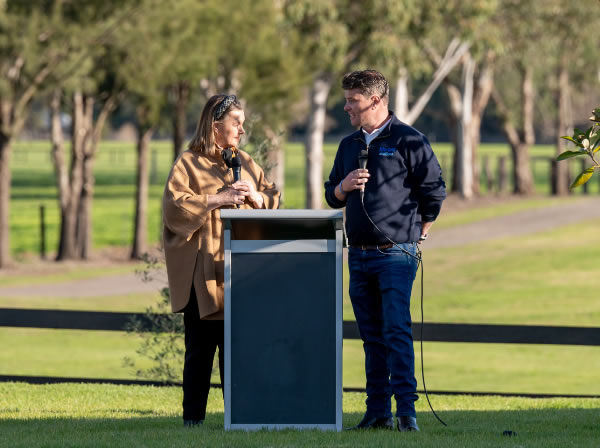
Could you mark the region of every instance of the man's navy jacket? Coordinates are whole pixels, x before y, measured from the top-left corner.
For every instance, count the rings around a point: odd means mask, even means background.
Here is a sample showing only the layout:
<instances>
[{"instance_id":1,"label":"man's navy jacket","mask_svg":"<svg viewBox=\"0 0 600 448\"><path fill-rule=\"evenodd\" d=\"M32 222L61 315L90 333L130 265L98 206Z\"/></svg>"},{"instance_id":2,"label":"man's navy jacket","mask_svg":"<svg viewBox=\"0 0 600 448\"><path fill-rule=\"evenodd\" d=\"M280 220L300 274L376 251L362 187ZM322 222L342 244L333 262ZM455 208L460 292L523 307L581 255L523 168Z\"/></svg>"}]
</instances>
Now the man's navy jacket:
<instances>
[{"instance_id":1,"label":"man's navy jacket","mask_svg":"<svg viewBox=\"0 0 600 448\"><path fill-rule=\"evenodd\" d=\"M344 138L340 143L329 179L325 184L325 197L328 204L334 208L346 207L346 230L349 246L385 244L389 242L369 221L363 210L360 200L359 189L348 192L344 201L340 201L335 197L334 190L349 173L359 167L358 158L360 151L366 148L368 152L367 168L371 176L365 186L364 202L365 208L373 221L387 236L397 243L417 242L421 233L421 222L433 222L440 212L442 203L446 196L444 183L440 166L426 137L415 129L401 122L392 113L392 118L377 137L367 146L362 129Z\"/></svg>"}]
</instances>

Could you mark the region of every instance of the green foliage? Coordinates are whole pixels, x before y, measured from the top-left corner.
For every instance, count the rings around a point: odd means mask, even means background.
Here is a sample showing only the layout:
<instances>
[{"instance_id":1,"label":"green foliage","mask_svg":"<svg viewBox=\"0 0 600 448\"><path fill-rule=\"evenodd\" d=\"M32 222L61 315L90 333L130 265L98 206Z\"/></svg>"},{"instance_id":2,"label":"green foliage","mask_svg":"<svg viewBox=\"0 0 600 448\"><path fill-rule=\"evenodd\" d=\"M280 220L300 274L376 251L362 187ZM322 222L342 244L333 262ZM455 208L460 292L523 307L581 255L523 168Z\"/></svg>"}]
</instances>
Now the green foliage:
<instances>
[{"instance_id":1,"label":"green foliage","mask_svg":"<svg viewBox=\"0 0 600 448\"><path fill-rule=\"evenodd\" d=\"M143 358L149 359L152 363L150 367L137 367L134 359L130 357L125 357L123 363L125 367L133 369L137 378L147 379L169 383L180 381L184 355L185 351L183 347L184 331L183 314L171 312L168 287L162 287L160 291L161 298L155 306L146 308L144 319L134 318L128 328L128 332L137 334L141 341L140 346L136 349L136 353ZM139 271L143 281L155 281L156 272L160 269L164 269L164 262L158 258L146 254L144 260L146 264L145 268Z\"/></svg>"},{"instance_id":2,"label":"green foliage","mask_svg":"<svg viewBox=\"0 0 600 448\"><path fill-rule=\"evenodd\" d=\"M587 168L576 177L570 187L572 189L576 188L588 182L591 178L596 170L600 169L600 165L594 156L600 149L600 108L595 108L592 113L589 119L594 123L587 130L583 131L575 127L573 136L562 136L562 138L572 143L579 148L577 151L566 151L562 153L557 157L557 161L561 161L569 158L581 156L589 156L593 162L593 166Z\"/></svg>"}]
</instances>

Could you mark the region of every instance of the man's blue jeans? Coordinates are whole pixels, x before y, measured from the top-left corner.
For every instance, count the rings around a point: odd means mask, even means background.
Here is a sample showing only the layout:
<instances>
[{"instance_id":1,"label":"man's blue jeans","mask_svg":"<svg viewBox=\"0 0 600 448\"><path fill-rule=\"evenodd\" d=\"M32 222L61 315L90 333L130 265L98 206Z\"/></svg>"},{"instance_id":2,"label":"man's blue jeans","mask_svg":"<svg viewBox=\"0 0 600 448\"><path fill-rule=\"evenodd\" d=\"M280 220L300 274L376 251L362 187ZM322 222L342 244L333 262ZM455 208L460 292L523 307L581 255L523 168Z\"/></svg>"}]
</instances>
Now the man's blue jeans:
<instances>
[{"instance_id":1,"label":"man's blue jeans","mask_svg":"<svg viewBox=\"0 0 600 448\"><path fill-rule=\"evenodd\" d=\"M410 301L412 286L418 266L417 260L396 247L380 250L364 250L352 247L348 250L350 281L349 292L365 353L366 387L367 394L366 407L366 415L370 417L391 417L391 395L395 395L397 407L397 416L416 416L414 402L419 398L416 394L416 380L414 374L414 352L411 326ZM404 243L398 245L415 256L417 249L416 243Z\"/></svg>"}]
</instances>

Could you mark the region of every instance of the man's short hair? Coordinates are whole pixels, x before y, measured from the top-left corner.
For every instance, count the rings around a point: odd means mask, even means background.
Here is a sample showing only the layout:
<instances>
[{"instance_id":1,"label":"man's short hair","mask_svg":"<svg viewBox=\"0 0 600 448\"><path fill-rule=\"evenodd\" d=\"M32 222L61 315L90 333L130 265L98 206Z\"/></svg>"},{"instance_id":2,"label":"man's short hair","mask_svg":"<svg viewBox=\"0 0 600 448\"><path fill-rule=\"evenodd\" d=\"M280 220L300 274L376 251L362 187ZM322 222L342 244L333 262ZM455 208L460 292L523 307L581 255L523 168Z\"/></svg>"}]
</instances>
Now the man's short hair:
<instances>
[{"instance_id":1,"label":"man's short hair","mask_svg":"<svg viewBox=\"0 0 600 448\"><path fill-rule=\"evenodd\" d=\"M375 70L362 70L345 74L342 81L342 88L345 90L349 90L358 89L362 95L369 97L373 95L377 95L382 99L387 99L389 92L389 86L387 81L381 73Z\"/></svg>"}]
</instances>

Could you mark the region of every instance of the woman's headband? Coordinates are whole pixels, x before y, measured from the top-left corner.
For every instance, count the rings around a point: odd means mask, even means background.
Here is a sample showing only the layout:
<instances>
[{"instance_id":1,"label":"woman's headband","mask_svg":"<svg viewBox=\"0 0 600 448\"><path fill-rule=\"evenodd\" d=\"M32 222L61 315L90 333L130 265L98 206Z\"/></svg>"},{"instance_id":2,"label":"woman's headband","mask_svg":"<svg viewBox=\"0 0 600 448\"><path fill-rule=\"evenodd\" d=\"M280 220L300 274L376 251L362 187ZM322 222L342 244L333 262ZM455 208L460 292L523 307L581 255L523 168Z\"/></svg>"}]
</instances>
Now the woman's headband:
<instances>
[{"instance_id":1,"label":"woman's headband","mask_svg":"<svg viewBox=\"0 0 600 448\"><path fill-rule=\"evenodd\" d=\"M217 121L221 119L227 110L232 104L237 103L237 97L234 95L227 95L214 111L214 120Z\"/></svg>"}]
</instances>

